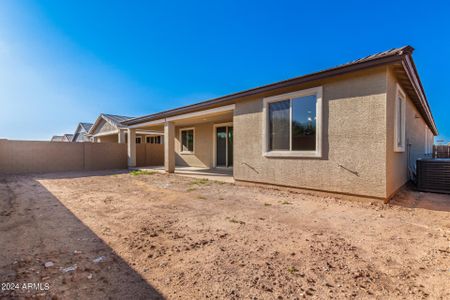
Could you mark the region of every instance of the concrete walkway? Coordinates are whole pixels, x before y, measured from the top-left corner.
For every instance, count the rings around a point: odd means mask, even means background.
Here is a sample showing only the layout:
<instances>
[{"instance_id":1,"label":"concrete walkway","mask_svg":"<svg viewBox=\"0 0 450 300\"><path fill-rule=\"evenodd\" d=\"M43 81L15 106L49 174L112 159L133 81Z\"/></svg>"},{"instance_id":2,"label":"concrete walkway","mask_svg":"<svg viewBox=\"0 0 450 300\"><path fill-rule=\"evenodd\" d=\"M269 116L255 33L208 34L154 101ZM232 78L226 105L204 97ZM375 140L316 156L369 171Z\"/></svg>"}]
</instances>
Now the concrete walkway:
<instances>
[{"instance_id":1,"label":"concrete walkway","mask_svg":"<svg viewBox=\"0 0 450 300\"><path fill-rule=\"evenodd\" d=\"M188 177L205 179L218 181L230 183L234 183L233 172L233 168L214 168L210 169L208 168L186 167L175 167L175 174L178 175ZM155 171L165 173L163 166L151 166L147 167L137 167L132 169L139 170Z\"/></svg>"}]
</instances>

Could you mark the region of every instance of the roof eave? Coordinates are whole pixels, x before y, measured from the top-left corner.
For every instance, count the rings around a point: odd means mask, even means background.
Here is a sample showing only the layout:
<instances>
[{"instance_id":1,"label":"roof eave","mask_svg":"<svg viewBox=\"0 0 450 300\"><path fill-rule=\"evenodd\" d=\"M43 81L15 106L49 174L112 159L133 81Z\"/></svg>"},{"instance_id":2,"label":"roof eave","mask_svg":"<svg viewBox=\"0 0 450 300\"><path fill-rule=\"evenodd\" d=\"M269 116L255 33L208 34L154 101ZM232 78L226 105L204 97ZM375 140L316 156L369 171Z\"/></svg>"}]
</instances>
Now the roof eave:
<instances>
[{"instance_id":1,"label":"roof eave","mask_svg":"<svg viewBox=\"0 0 450 300\"><path fill-rule=\"evenodd\" d=\"M438 136L438 131L428 101L426 97L425 92L413 60L411 54L409 54L402 57L402 64L405 71L408 76L411 83L417 95L421 105L424 110L427 123L435 136Z\"/></svg>"}]
</instances>

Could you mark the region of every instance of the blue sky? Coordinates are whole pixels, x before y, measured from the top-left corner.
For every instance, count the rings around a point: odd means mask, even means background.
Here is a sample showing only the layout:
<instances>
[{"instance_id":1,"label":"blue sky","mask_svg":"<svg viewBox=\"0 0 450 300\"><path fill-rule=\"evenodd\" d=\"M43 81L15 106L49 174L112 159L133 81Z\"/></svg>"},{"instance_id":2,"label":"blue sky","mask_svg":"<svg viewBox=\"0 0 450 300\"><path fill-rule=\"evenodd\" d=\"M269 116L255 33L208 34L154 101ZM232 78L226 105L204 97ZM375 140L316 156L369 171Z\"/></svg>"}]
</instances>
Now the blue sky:
<instances>
[{"instance_id":1,"label":"blue sky","mask_svg":"<svg viewBox=\"0 0 450 300\"><path fill-rule=\"evenodd\" d=\"M450 100L449 78L450 60L450 5L443 1L378 1L374 2L348 1L323 2L315 1L152 1L38 1L2 0L0 6L0 138L46 140L55 134L72 133L79 121L93 122L100 112L136 116L147 114L321 70L380 51L409 44L415 48L414 58L441 135L439 139L450 140L450 118L447 104Z\"/></svg>"}]
</instances>

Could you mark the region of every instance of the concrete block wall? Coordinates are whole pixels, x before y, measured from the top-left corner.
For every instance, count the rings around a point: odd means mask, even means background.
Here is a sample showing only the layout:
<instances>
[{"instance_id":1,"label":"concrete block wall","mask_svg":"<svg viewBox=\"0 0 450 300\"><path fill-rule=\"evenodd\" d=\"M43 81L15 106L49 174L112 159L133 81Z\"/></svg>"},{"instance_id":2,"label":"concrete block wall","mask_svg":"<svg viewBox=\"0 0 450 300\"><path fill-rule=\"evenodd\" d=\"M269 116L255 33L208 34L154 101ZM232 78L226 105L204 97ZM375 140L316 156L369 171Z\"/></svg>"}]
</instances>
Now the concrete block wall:
<instances>
[{"instance_id":1,"label":"concrete block wall","mask_svg":"<svg viewBox=\"0 0 450 300\"><path fill-rule=\"evenodd\" d=\"M127 155L126 144L76 143L64 143L37 141L22 141L0 140L0 174L15 174L38 173L93 170L122 169L127 169Z\"/></svg>"}]
</instances>

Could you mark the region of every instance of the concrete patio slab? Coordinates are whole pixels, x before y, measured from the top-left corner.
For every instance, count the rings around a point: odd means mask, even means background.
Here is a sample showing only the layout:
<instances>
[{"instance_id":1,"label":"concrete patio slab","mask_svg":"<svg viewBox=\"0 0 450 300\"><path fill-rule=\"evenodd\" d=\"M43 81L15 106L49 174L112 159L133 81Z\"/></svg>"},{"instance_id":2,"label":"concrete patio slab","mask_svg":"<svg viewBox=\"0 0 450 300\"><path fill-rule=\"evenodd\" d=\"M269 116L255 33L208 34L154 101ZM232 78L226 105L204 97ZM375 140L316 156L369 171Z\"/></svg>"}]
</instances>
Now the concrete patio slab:
<instances>
[{"instance_id":1,"label":"concrete patio slab","mask_svg":"<svg viewBox=\"0 0 450 300\"><path fill-rule=\"evenodd\" d=\"M175 167L175 174L181 176L211 180L230 183L234 183L233 172L233 168L209 168L187 167ZM133 170L156 171L161 173L165 173L164 166L150 166L146 167L141 167L131 168Z\"/></svg>"}]
</instances>

